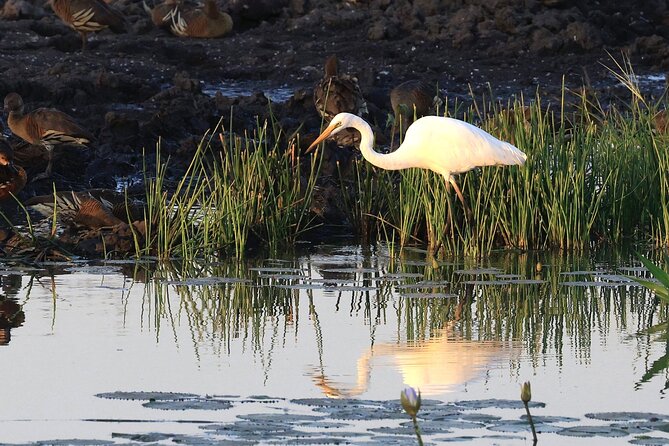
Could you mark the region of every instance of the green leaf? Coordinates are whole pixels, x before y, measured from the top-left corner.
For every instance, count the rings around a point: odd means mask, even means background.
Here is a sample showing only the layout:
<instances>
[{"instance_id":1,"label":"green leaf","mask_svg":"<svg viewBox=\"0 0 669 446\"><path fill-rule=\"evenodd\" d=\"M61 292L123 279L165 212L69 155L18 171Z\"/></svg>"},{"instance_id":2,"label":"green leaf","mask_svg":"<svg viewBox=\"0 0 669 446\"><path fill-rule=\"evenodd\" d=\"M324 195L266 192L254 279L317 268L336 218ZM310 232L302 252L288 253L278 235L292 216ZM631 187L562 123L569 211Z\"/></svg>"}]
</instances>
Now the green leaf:
<instances>
[{"instance_id":1,"label":"green leaf","mask_svg":"<svg viewBox=\"0 0 669 446\"><path fill-rule=\"evenodd\" d=\"M641 279L637 277L631 276L626 276L635 281L646 288L654 292L657 297L669 302L669 289L668 289L660 283L655 282L644 279Z\"/></svg>"},{"instance_id":2,"label":"green leaf","mask_svg":"<svg viewBox=\"0 0 669 446\"><path fill-rule=\"evenodd\" d=\"M644 266L649 270L653 277L657 279L663 285L665 289L669 291L669 273L663 270L657 266L643 255L639 254L639 257ZM665 256L665 262L667 259L665 254Z\"/></svg>"}]
</instances>

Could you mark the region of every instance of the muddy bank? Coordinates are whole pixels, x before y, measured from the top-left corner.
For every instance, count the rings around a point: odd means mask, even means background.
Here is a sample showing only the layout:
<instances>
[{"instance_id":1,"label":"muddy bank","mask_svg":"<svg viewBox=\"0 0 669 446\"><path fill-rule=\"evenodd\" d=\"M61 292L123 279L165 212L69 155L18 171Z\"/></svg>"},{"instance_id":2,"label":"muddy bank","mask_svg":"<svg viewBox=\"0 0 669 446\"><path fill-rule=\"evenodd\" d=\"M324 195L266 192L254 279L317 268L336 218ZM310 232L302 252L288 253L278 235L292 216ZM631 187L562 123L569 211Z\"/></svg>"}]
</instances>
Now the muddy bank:
<instances>
[{"instance_id":1,"label":"muddy bank","mask_svg":"<svg viewBox=\"0 0 669 446\"><path fill-rule=\"evenodd\" d=\"M140 1L116 0L111 3L127 17L128 33L119 34L103 31L88 38L88 50L82 53L80 37L38 1L4 0L0 25L0 97L14 90L23 96L28 109L44 106L58 108L72 115L98 139L89 149L59 148L55 152L53 181L58 189L115 188L120 177L135 183L145 157L151 164L159 137L164 155L173 157L173 176L177 176L204 133L222 121L228 130L239 132L251 129L268 117L270 109L288 136L299 130L305 142L317 131L321 121L313 106L312 88L323 75L323 62L330 53L339 56L342 71L355 76L370 107L369 120L384 132L390 107L388 93L392 87L408 79L420 79L435 84L446 97L468 100L470 91L504 99L521 92L531 98L538 87L547 101L556 100L563 78L569 88L577 89L585 83L609 97L627 97L624 88L617 87L604 65L614 66L609 54L628 53L637 72L662 73L669 68L669 14L666 1L633 1L588 5L566 0L513 2L509 0L494 1L384 0L332 2L321 0L234 0L218 5L232 16L235 24L232 34L219 39L185 39L153 26ZM29 177L42 171L47 161L44 149L27 146L11 135L4 121L4 133L15 147L17 163L25 167ZM43 180L28 184L21 194L21 199L53 191L52 181Z\"/></svg>"}]
</instances>

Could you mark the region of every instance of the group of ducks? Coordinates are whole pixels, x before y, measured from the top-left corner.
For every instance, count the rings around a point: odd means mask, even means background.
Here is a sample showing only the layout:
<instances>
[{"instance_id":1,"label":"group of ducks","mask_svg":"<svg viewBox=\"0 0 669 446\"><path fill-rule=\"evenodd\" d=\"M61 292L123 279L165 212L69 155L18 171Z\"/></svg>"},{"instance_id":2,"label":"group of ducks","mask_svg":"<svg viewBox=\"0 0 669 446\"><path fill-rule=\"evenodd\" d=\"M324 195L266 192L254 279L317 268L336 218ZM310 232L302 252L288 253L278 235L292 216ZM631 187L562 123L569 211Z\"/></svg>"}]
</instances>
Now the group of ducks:
<instances>
[{"instance_id":1,"label":"group of ducks","mask_svg":"<svg viewBox=\"0 0 669 446\"><path fill-rule=\"evenodd\" d=\"M12 133L31 145L41 146L46 149L48 159L46 168L43 172L33 176L32 181L48 178L52 175L54 146L71 145L84 147L95 141L93 134L77 123L74 118L59 110L52 108L39 108L26 112L23 99L19 94L11 92L4 99L4 110L7 114L7 123ZM326 60L324 77L314 86L314 104L320 115L328 122L338 113L348 112L363 116L367 115L367 105L356 79L350 75L340 72L338 59L333 55ZM412 122L413 118L429 114L433 105L435 90L420 81L408 81L393 89L390 96L396 122ZM27 183L26 171L13 163L13 151L8 141L0 136L0 200L8 199L19 192ZM91 198L84 194L73 194L64 200L59 199L57 205L80 207L81 203ZM99 205L89 204L90 209L88 213L101 212ZM174 9L170 10L164 8L156 16L173 14ZM115 220L106 217L101 220L108 223ZM94 0L71 0L70 5L75 1L87 2Z\"/></svg>"},{"instance_id":2,"label":"group of ducks","mask_svg":"<svg viewBox=\"0 0 669 446\"><path fill-rule=\"evenodd\" d=\"M144 8L149 14L155 26L167 28L174 34L181 37L212 38L220 37L229 33L233 27L233 22L230 15L219 10L215 0L205 0L202 6L187 5L184 0L167 0L151 8L144 2ZM100 31L107 28L116 33L125 33L127 28L125 16L117 9L101 0L49 0L49 4L55 13L63 22L81 35L83 51L86 47L88 33Z\"/></svg>"}]
</instances>

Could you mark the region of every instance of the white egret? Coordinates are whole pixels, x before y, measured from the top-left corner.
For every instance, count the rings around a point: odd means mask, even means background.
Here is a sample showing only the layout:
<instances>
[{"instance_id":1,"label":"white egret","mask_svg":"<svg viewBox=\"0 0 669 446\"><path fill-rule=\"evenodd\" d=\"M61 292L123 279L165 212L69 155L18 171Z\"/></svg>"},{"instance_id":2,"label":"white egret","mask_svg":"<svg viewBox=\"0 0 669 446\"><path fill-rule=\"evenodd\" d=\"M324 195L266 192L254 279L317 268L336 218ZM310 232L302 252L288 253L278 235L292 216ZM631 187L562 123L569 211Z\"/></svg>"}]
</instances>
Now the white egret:
<instances>
[{"instance_id":1,"label":"white egret","mask_svg":"<svg viewBox=\"0 0 669 446\"><path fill-rule=\"evenodd\" d=\"M435 116L426 116L417 120L408 128L403 142L396 151L386 154L374 151L374 134L368 123L358 116L348 113L340 113L334 117L328 126L308 148L307 153L314 149L320 142L346 128L354 128L361 133L360 149L364 158L373 165L386 170L396 170L408 168L422 168L431 170L443 176L454 188L463 205L467 209L463 196L452 174L462 173L481 166L506 165L523 165L527 156L512 144L499 140L483 130L463 121L451 118Z\"/></svg>"}]
</instances>

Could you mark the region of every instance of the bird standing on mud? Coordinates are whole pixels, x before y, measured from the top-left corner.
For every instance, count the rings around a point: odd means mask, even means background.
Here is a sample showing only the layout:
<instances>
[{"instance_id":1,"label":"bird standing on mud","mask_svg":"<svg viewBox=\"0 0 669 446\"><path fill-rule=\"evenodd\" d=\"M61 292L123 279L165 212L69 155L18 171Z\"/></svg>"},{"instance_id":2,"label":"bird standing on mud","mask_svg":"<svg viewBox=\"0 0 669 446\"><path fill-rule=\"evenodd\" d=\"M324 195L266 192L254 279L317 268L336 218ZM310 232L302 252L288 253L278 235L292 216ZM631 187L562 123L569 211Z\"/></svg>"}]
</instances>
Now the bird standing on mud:
<instances>
[{"instance_id":1,"label":"bird standing on mud","mask_svg":"<svg viewBox=\"0 0 669 446\"><path fill-rule=\"evenodd\" d=\"M336 55L331 55L326 61L324 67L324 76L314 88L313 98L315 106L319 114L328 122L339 113L346 112L363 116L368 113L367 106L357 81L355 78L349 75L339 73L339 63Z\"/></svg>"},{"instance_id":2,"label":"bird standing on mud","mask_svg":"<svg viewBox=\"0 0 669 446\"><path fill-rule=\"evenodd\" d=\"M373 165L386 170L396 170L408 168L422 168L431 170L443 176L448 184L452 184L463 205L468 210L463 196L452 174L462 173L481 166L504 165L523 165L527 156L513 145L499 140L481 129L465 122L451 118L435 116L427 116L417 120L408 128L403 142L396 151L386 154L374 151L374 134L369 124L359 117L349 113L341 113L334 117L328 126L309 147L306 152L310 152L322 141L336 134L346 128L354 128L361 133L360 149L364 158Z\"/></svg>"},{"instance_id":3,"label":"bird standing on mud","mask_svg":"<svg viewBox=\"0 0 669 446\"><path fill-rule=\"evenodd\" d=\"M429 114L435 104L440 102L439 98L436 94L436 89L424 82L417 80L410 80L402 83L393 88L390 93L390 100L394 118L391 135L393 135L397 129L406 129L410 124L414 122L414 117L417 119Z\"/></svg>"},{"instance_id":4,"label":"bird standing on mud","mask_svg":"<svg viewBox=\"0 0 669 446\"><path fill-rule=\"evenodd\" d=\"M126 25L124 16L118 11L101 0L49 0L49 4L58 17L66 24L76 31L80 33L82 41L82 51L86 49L87 39L88 32L96 32L108 28L117 33L126 32Z\"/></svg>"},{"instance_id":5,"label":"bird standing on mud","mask_svg":"<svg viewBox=\"0 0 669 446\"><path fill-rule=\"evenodd\" d=\"M175 6L170 13L171 17L171 22L170 29L173 34L182 37L209 38L215 38L220 37L232 31L233 23L231 16L228 14L219 10L215 0L205 0L203 7L194 9L185 9L180 5Z\"/></svg>"},{"instance_id":6,"label":"bird standing on mud","mask_svg":"<svg viewBox=\"0 0 669 446\"><path fill-rule=\"evenodd\" d=\"M94 138L90 133L78 125L72 117L56 109L40 108L28 113L24 113L24 104L21 96L16 93L9 93L4 100L4 111L9 112L8 119L8 124L11 131L20 138L33 145L42 145L46 148L48 156L48 163L45 171L33 177L32 181L50 177L52 170L53 149L55 145L66 144L84 146L91 142Z\"/></svg>"}]
</instances>

